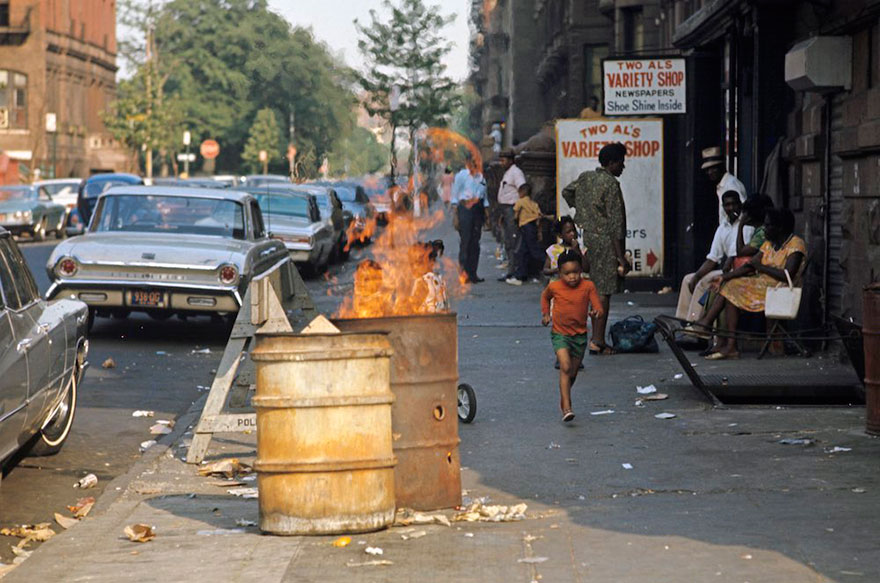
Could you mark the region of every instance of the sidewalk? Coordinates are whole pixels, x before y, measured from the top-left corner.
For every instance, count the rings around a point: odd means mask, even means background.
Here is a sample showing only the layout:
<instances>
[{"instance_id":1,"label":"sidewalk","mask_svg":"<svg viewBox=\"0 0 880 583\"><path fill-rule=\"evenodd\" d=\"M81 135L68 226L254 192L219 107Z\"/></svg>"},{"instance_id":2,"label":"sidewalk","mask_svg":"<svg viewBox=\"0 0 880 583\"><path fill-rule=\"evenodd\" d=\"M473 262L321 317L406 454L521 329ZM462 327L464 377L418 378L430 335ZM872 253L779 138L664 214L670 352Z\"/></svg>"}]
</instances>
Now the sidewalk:
<instances>
[{"instance_id":1,"label":"sidewalk","mask_svg":"<svg viewBox=\"0 0 880 583\"><path fill-rule=\"evenodd\" d=\"M460 378L475 388L479 402L475 423L460 426L463 487L471 498L488 497L493 504L528 503L527 520L508 523L459 523L401 528L352 537L351 546L334 549L331 537L278 537L261 535L256 527L236 525L239 520L258 521L258 501L237 498L181 461L196 412L179 420L174 432L148 451L140 463L110 486L87 519L42 545L34 555L5 577L5 581L308 581L414 581L765 582L880 581L880 440L864 435L864 407L735 407L714 410L686 380L673 378L680 370L665 344L659 354L586 357L586 369L574 388L575 422L567 426L559 422L557 382L547 330L540 326L539 285L510 286L494 281L493 241L485 237L480 272L487 280L458 305ZM613 298L612 319L640 313L646 320L673 308L673 295L624 294ZM208 459L235 456L252 463L255 453L255 434L215 438ZM807 366L838 367L828 361L789 359L741 360L743 366L766 366L778 374ZM130 543L123 533L125 525L140 522L155 526L156 540L143 544ZM670 398L636 407L636 385L654 384ZM813 446L779 444L780 438L811 437ZM352 566L378 558L393 562L387 566ZM382 558L363 553L366 545L383 548ZM421 538L402 540L413 529L427 533ZM661 421L654 414L672 412L677 417ZM852 451L828 453L835 445Z\"/></svg>"}]
</instances>

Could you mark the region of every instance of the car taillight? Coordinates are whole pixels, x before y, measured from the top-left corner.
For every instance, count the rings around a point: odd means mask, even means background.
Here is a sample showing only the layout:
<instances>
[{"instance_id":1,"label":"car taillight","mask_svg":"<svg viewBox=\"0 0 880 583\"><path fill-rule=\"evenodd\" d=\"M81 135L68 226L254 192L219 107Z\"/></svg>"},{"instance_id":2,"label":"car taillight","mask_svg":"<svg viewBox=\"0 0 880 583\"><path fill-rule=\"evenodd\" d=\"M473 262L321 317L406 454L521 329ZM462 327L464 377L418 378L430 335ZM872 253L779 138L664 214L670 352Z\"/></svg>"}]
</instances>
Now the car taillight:
<instances>
[{"instance_id":1,"label":"car taillight","mask_svg":"<svg viewBox=\"0 0 880 583\"><path fill-rule=\"evenodd\" d=\"M63 257L56 265L56 272L59 276L66 277L72 277L77 271L78 267L76 261L69 257Z\"/></svg>"},{"instance_id":2,"label":"car taillight","mask_svg":"<svg viewBox=\"0 0 880 583\"><path fill-rule=\"evenodd\" d=\"M219 278L220 282L227 285L236 283L238 279L238 270L235 266L231 265L225 265L220 268L219 274Z\"/></svg>"}]
</instances>

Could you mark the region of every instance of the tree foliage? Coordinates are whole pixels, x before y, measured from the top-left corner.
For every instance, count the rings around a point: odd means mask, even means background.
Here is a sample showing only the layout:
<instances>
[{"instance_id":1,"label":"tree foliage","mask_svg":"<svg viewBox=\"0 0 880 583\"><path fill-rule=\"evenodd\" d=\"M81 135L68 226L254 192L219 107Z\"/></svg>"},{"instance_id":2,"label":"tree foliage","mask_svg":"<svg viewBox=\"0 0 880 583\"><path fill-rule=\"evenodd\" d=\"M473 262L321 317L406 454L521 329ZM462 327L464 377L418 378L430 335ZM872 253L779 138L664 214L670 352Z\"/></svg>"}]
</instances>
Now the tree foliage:
<instances>
[{"instance_id":1,"label":"tree foliage","mask_svg":"<svg viewBox=\"0 0 880 583\"><path fill-rule=\"evenodd\" d=\"M361 127L354 127L352 132L339 141L328 157L329 162L330 174L334 176L358 176L372 173L382 170L387 166L389 157L387 149L377 141L375 135L368 129Z\"/></svg>"},{"instance_id":2,"label":"tree foliage","mask_svg":"<svg viewBox=\"0 0 880 583\"><path fill-rule=\"evenodd\" d=\"M274 112L271 108L265 108L258 111L254 122L250 129L249 135L242 156L243 160L248 163L256 171L263 165L259 158L259 151L265 151L268 164L281 158L280 146L281 134Z\"/></svg>"},{"instance_id":3,"label":"tree foliage","mask_svg":"<svg viewBox=\"0 0 880 583\"><path fill-rule=\"evenodd\" d=\"M358 46L366 61L365 71L358 75L358 81L367 96L364 105L370 115L378 115L397 126L409 127L411 132L423 126L442 126L447 124L460 99L456 84L446 74L443 59L451 49L450 43L445 40L443 29L454 19L454 15L442 15L438 5L427 5L421 0L383 0L383 16L375 10L370 10L370 23L363 25L356 20L355 25L360 36ZM399 110L391 111L390 94L395 84L400 90Z\"/></svg>"}]
</instances>

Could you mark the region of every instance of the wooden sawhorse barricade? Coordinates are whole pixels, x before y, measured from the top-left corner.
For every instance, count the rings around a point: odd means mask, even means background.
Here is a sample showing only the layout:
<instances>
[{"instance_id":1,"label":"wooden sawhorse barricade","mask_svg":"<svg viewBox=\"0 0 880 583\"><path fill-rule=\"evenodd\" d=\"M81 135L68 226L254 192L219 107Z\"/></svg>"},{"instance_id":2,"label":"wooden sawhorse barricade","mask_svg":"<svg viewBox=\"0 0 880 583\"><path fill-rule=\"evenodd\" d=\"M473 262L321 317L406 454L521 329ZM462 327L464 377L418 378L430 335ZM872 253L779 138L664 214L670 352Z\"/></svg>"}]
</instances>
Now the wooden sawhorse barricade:
<instances>
[{"instance_id":1,"label":"wooden sawhorse barricade","mask_svg":"<svg viewBox=\"0 0 880 583\"><path fill-rule=\"evenodd\" d=\"M219 365L199 421L195 429L193 439L186 458L187 463L200 464L204 459L214 433L235 432L244 432L256 429L256 415L252 409L247 412L236 414L223 411L229 408L245 409L247 403L247 394L255 382L255 368L249 357L255 333L259 330L265 332L285 332L294 331L291 322L309 322L317 316L316 308L295 265L288 259L284 259L250 282Z\"/></svg>"}]
</instances>

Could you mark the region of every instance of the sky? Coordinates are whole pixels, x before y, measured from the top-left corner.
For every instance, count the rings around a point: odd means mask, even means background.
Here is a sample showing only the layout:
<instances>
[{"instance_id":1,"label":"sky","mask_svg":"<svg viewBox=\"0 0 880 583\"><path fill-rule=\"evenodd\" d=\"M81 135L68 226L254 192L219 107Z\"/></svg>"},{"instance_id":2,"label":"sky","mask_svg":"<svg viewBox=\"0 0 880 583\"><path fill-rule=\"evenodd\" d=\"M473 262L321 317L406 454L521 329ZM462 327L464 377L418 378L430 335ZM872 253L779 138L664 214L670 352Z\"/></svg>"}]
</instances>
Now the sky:
<instances>
[{"instance_id":1,"label":"sky","mask_svg":"<svg viewBox=\"0 0 880 583\"><path fill-rule=\"evenodd\" d=\"M326 43L337 54L341 53L346 63L357 68L362 68L363 62L357 47L357 33L352 22L356 17L362 23L370 22L369 9L381 9L381 0L269 0L270 7L295 25L312 28L313 32L317 39ZM446 58L447 72L453 79L461 81L467 77L468 71L467 59L469 32L468 25L468 13L470 0L427 0L427 4L439 4L443 14L456 13L455 21L446 28L448 38L452 44L452 50Z\"/></svg>"}]
</instances>

